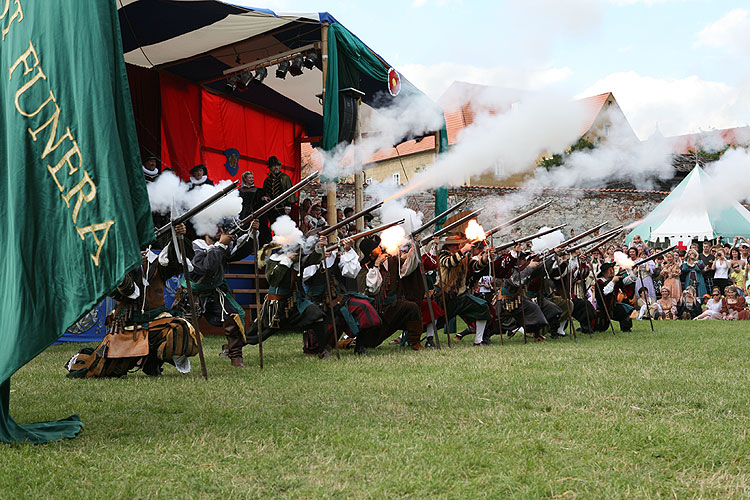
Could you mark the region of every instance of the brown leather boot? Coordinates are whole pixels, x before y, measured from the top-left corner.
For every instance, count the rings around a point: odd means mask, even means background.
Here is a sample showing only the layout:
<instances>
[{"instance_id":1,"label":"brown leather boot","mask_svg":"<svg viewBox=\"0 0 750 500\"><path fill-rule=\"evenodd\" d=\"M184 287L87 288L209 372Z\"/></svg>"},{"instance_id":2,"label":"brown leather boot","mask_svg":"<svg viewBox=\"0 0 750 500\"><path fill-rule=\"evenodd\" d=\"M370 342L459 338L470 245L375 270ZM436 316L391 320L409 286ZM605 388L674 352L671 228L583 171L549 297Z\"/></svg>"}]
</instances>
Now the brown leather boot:
<instances>
[{"instance_id":1,"label":"brown leather boot","mask_svg":"<svg viewBox=\"0 0 750 500\"><path fill-rule=\"evenodd\" d=\"M408 334L407 341L411 349L417 351L423 350L424 348L420 342L421 334L421 321L409 321L406 326Z\"/></svg>"},{"instance_id":2,"label":"brown leather boot","mask_svg":"<svg viewBox=\"0 0 750 500\"><path fill-rule=\"evenodd\" d=\"M243 358L232 358L231 361L231 365L234 367L241 368L245 368L246 366L244 363Z\"/></svg>"}]
</instances>

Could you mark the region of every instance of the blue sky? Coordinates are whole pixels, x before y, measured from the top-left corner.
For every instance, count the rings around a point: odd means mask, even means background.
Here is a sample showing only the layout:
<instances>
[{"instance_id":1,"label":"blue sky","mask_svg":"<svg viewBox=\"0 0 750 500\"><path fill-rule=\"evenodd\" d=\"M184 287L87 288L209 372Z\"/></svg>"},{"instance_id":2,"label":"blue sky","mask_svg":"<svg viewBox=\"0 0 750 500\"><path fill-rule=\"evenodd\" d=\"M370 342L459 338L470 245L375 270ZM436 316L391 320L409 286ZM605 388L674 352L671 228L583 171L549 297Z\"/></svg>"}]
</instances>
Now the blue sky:
<instances>
[{"instance_id":1,"label":"blue sky","mask_svg":"<svg viewBox=\"0 0 750 500\"><path fill-rule=\"evenodd\" d=\"M415 0L389 2L268 0L261 6L257 0L235 0L231 3L260 6L280 11L328 11L435 100L455 80L514 88L555 92L577 97L612 91L641 139L647 138L657 126L666 136L750 124L750 2L723 0L543 0L503 1Z\"/></svg>"}]
</instances>

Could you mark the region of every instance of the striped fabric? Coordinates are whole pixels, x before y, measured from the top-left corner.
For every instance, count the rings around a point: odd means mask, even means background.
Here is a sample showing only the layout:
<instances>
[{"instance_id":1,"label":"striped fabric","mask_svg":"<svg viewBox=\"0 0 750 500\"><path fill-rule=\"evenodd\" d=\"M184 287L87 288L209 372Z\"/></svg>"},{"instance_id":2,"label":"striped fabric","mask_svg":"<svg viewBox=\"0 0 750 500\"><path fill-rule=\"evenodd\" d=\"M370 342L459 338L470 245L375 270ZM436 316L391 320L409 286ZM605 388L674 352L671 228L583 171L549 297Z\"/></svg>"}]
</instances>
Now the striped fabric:
<instances>
[{"instance_id":1,"label":"striped fabric","mask_svg":"<svg viewBox=\"0 0 750 500\"><path fill-rule=\"evenodd\" d=\"M125 62L129 64L165 71L205 87L217 93L226 93L224 71L280 54L288 53L321 42L321 22L338 23L329 13L277 13L269 9L240 7L216 0L115 0L118 9ZM284 79L275 78L275 66L268 68L268 75L261 84L254 83L247 91L228 92L233 98L296 120L304 126L309 137L323 135L322 104L316 94L321 94L323 86L320 58L315 69L305 69L299 77L289 75ZM360 88L365 94L362 101L369 106L376 106L378 94L387 91L383 84L361 75ZM401 85L411 85L403 76Z\"/></svg>"}]
</instances>

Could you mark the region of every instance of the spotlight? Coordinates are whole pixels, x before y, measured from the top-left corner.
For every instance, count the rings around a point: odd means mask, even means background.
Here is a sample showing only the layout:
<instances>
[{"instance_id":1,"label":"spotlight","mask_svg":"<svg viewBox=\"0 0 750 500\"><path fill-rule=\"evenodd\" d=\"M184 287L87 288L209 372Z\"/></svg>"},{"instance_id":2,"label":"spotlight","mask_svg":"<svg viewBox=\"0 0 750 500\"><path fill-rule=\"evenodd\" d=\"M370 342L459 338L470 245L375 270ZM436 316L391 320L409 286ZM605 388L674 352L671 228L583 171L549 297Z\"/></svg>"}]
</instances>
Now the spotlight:
<instances>
[{"instance_id":1,"label":"spotlight","mask_svg":"<svg viewBox=\"0 0 750 500\"><path fill-rule=\"evenodd\" d=\"M301 55L295 57L288 72L293 76L298 76L302 74L303 58Z\"/></svg>"},{"instance_id":2,"label":"spotlight","mask_svg":"<svg viewBox=\"0 0 750 500\"><path fill-rule=\"evenodd\" d=\"M261 83L267 76L268 75L268 71L266 67L262 67L258 69L257 69L254 77L252 79L258 83Z\"/></svg>"},{"instance_id":3,"label":"spotlight","mask_svg":"<svg viewBox=\"0 0 750 500\"><path fill-rule=\"evenodd\" d=\"M240 84L241 90L242 90L246 89L250 84L250 83L253 79L253 75L251 71L247 70L242 73L241 78L241 86Z\"/></svg>"},{"instance_id":4,"label":"spotlight","mask_svg":"<svg viewBox=\"0 0 750 500\"><path fill-rule=\"evenodd\" d=\"M240 78L236 74L227 78L227 80L225 86L226 90L231 91L236 91L238 86L241 82Z\"/></svg>"},{"instance_id":5,"label":"spotlight","mask_svg":"<svg viewBox=\"0 0 750 500\"><path fill-rule=\"evenodd\" d=\"M289 70L290 65L289 61L282 61L281 64L280 62L276 71L276 77L281 79L285 79L286 75Z\"/></svg>"},{"instance_id":6,"label":"spotlight","mask_svg":"<svg viewBox=\"0 0 750 500\"><path fill-rule=\"evenodd\" d=\"M319 57L317 52L313 52L308 54L305 58L303 62L304 67L310 70L317 64Z\"/></svg>"}]
</instances>

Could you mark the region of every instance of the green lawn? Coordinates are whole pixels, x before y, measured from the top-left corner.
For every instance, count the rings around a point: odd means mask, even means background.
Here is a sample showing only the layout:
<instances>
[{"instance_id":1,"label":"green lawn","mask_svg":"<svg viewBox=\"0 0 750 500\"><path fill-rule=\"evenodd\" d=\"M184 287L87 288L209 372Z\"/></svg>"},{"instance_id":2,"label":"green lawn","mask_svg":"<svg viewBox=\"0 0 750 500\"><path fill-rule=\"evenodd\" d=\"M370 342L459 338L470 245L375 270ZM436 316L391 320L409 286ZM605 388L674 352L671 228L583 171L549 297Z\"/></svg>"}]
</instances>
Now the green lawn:
<instances>
[{"instance_id":1,"label":"green lawn","mask_svg":"<svg viewBox=\"0 0 750 500\"><path fill-rule=\"evenodd\" d=\"M750 336L746 322L660 322L654 335L646 322L639 322L632 333L580 335L577 344L568 339L525 345L520 337L486 348L473 348L469 338L450 349L418 353L385 344L362 358L345 351L340 360L321 361L303 356L299 335L276 336L265 344L265 370L257 369L257 348L245 347L246 370L237 370L217 356L222 339L206 339L209 381L202 380L194 357L194 373L184 377L168 366L162 379L150 379L139 373L117 380L66 380L62 366L80 345L53 346L13 376L11 412L22 423L80 414L86 426L77 439L48 445L0 445L0 499L31 498L83 499L94 498L229 498L565 498L750 498Z\"/></svg>"}]
</instances>

